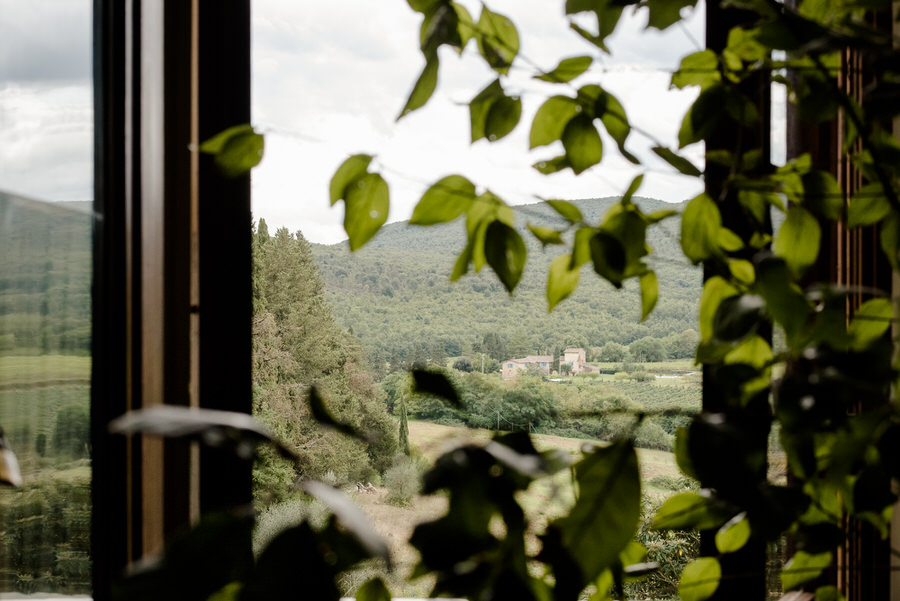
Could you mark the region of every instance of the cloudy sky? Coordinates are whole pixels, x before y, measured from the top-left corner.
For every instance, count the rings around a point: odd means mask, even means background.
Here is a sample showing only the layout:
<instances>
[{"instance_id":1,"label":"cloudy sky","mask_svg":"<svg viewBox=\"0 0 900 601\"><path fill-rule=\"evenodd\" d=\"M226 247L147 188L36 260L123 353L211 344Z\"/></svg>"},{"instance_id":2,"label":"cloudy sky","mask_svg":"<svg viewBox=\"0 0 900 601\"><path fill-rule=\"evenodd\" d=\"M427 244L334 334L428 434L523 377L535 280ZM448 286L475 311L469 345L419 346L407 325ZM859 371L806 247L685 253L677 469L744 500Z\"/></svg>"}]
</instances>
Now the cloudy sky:
<instances>
[{"instance_id":1,"label":"cloudy sky","mask_svg":"<svg viewBox=\"0 0 900 601\"><path fill-rule=\"evenodd\" d=\"M673 148L680 119L695 93L669 90L670 74L682 56L702 46L702 9L693 12L685 25L662 33L644 30L645 14L628 15L610 41L612 56L604 56L569 30L562 0L490 0L491 8L512 18L520 30L522 61L504 84L509 94L522 94L523 120L512 134L498 143L469 143L468 101L495 77L476 55L474 42L461 58L448 49L442 56L439 88L427 106L398 122L394 121L424 63L417 48L420 17L401 0L253 0L253 123L267 135L265 160L252 174L254 213L274 227L285 226L319 243L342 240L342 206L329 207L326 188L333 172L346 157L360 152L375 155L377 165L392 187L391 221L406 219L429 182L457 172L515 204L536 202L538 197L572 199L620 194L636 173L607 139L604 162L576 178L570 171L543 177L529 165L561 153L560 148L544 147L528 153L527 140L530 118L547 96L568 91L531 79L537 67L549 70L563 57L593 55L594 67L575 84L599 83L622 100L633 123ZM0 0L0 189L49 200L83 200L92 198L91 0ZM651 141L634 133L628 143L630 150L645 160L647 176L640 194L675 202L694 196L699 188L697 181L680 176L647 152ZM481 3L462 0L477 20ZM701 148L686 151L699 165Z\"/></svg>"}]
</instances>

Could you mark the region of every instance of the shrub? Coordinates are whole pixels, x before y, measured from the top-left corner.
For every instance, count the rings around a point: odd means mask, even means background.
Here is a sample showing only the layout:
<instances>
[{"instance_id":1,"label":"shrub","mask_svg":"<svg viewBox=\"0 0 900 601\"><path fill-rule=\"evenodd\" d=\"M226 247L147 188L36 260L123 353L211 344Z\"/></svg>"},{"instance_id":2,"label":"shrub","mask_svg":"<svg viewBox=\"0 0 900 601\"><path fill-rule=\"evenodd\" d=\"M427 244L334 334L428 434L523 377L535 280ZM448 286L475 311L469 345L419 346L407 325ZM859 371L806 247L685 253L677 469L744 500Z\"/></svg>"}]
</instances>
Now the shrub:
<instances>
[{"instance_id":1,"label":"shrub","mask_svg":"<svg viewBox=\"0 0 900 601\"><path fill-rule=\"evenodd\" d=\"M404 455L398 455L394 461L394 465L384 474L384 483L388 490L386 499L389 504L403 507L411 505L413 499L421 487L421 479L420 472L415 463L408 457Z\"/></svg>"}]
</instances>

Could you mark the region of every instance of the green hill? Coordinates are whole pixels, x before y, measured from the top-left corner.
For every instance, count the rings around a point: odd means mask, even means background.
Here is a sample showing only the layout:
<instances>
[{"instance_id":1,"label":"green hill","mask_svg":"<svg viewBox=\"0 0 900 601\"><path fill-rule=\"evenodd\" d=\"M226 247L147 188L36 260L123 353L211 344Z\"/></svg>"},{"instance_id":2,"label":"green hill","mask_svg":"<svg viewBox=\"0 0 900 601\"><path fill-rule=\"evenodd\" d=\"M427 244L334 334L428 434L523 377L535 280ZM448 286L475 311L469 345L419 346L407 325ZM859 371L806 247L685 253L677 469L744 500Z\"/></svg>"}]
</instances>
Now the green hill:
<instances>
[{"instance_id":1,"label":"green hill","mask_svg":"<svg viewBox=\"0 0 900 601\"><path fill-rule=\"evenodd\" d=\"M636 284L618 291L585 267L577 292L548 315L545 294L546 273L551 261L562 251L553 247L543 248L526 230L527 222L564 225L560 218L543 203L516 207L516 222L528 246L529 264L517 291L509 297L489 268L451 284L449 277L455 258L466 241L462 221L430 228L411 226L405 222L388 225L363 249L351 255L345 243L312 247L326 285L327 298L339 323L354 333L370 351L376 365L420 362L484 351L498 359L542 352L554 352L566 346L599 347L608 342L627 344L647 336L663 339L672 357L690 356L692 348L678 349L677 339L685 330L696 330L696 311L701 285L701 269L690 265L681 255L675 221L650 228L648 241L656 256L650 261L660 280L660 301L654 314L645 322L640 322L640 303ZM597 223L617 198L576 201L588 221ZM674 206L654 199L638 198L637 202L646 213Z\"/></svg>"}]
</instances>

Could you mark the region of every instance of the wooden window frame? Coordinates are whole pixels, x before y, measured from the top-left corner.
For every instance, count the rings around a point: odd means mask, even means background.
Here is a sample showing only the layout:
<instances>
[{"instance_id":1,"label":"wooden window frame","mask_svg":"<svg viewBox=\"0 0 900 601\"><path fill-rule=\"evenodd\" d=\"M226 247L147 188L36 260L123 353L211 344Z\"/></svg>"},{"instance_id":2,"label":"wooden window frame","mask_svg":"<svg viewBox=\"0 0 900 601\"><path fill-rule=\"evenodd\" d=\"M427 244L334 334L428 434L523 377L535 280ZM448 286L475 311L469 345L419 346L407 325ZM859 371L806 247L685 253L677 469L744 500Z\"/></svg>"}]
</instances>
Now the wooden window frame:
<instances>
[{"instance_id":1,"label":"wooden window frame","mask_svg":"<svg viewBox=\"0 0 900 601\"><path fill-rule=\"evenodd\" d=\"M168 404L249 412L251 407L251 284L249 175L228 180L217 171L210 157L198 154L199 142L228 127L250 121L250 0L94 0L95 196L92 401L93 489L92 551L95 599L109 599L110 586L130 563L158 552L166 539L204 512L250 500L250 465L181 443L109 435L108 421L132 409Z\"/></svg>"}]
</instances>

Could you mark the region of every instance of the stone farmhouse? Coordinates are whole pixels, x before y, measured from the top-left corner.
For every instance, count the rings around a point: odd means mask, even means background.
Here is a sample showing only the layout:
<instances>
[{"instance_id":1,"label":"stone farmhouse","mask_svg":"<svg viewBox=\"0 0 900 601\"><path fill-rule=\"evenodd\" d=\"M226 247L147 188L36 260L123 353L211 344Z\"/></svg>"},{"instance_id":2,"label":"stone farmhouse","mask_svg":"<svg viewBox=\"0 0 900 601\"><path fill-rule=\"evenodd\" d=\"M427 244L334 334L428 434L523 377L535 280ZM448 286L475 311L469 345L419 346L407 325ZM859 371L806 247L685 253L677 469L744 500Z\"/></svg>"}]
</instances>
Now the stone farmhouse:
<instances>
[{"instance_id":1,"label":"stone farmhouse","mask_svg":"<svg viewBox=\"0 0 900 601\"><path fill-rule=\"evenodd\" d=\"M560 366L565 365L569 365L569 374L574 375L596 371L598 369L586 363L586 352L584 348L566 348L561 355L559 362Z\"/></svg>"},{"instance_id":2,"label":"stone farmhouse","mask_svg":"<svg viewBox=\"0 0 900 601\"><path fill-rule=\"evenodd\" d=\"M501 377L504 379L513 379L517 377L520 371L524 371L530 368L539 369L545 375L550 375L551 367L554 358L550 355L530 355L523 358L509 359L503 362L501 366Z\"/></svg>"}]
</instances>

